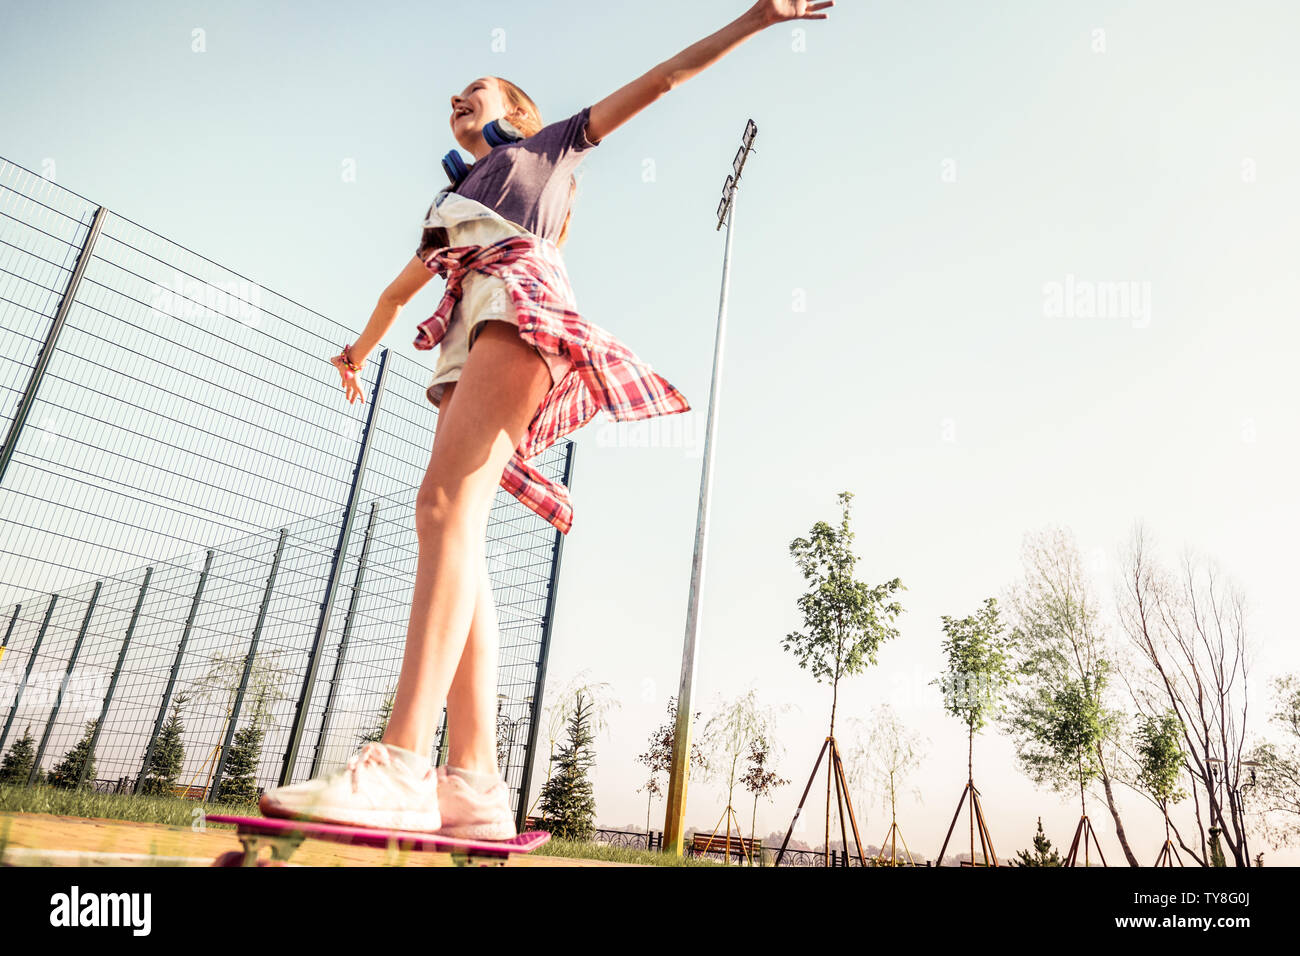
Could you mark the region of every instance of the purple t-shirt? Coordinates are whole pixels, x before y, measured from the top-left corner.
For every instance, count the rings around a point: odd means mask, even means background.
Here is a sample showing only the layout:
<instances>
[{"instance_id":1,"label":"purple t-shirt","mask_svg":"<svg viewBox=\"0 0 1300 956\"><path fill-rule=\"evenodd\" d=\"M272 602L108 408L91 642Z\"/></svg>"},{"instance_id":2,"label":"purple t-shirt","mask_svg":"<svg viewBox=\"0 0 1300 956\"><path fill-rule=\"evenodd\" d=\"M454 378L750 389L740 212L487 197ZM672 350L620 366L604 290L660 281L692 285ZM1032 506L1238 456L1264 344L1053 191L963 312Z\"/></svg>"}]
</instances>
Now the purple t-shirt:
<instances>
[{"instance_id":1,"label":"purple t-shirt","mask_svg":"<svg viewBox=\"0 0 1300 956\"><path fill-rule=\"evenodd\" d=\"M534 234L554 242L558 240L570 208L571 174L590 149L600 144L587 140L586 129L590 109L590 105L569 118L549 124L532 136L516 142L496 147L475 163L455 191L492 209L503 218L520 225Z\"/></svg>"}]
</instances>

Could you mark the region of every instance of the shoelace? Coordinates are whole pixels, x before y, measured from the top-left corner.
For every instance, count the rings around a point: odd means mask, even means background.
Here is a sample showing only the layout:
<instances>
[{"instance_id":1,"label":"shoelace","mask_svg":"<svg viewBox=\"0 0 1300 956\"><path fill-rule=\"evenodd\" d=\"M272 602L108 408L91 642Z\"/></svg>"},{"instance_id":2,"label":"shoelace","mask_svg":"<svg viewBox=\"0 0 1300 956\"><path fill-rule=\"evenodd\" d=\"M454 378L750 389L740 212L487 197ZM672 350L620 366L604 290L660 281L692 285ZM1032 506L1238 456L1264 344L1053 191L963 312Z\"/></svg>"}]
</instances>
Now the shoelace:
<instances>
[{"instance_id":1,"label":"shoelace","mask_svg":"<svg viewBox=\"0 0 1300 956\"><path fill-rule=\"evenodd\" d=\"M373 766L388 766L392 764L392 758L384 744L372 741L366 743L361 750L348 759L347 768L350 774L351 785L353 793L358 792L359 776L363 769Z\"/></svg>"},{"instance_id":2,"label":"shoelace","mask_svg":"<svg viewBox=\"0 0 1300 956\"><path fill-rule=\"evenodd\" d=\"M358 792L359 777L363 770L375 766L390 766L394 763L391 755L385 745L379 742L369 741L357 753L350 757L347 764L353 793ZM435 772L433 767L423 777L427 778Z\"/></svg>"}]
</instances>

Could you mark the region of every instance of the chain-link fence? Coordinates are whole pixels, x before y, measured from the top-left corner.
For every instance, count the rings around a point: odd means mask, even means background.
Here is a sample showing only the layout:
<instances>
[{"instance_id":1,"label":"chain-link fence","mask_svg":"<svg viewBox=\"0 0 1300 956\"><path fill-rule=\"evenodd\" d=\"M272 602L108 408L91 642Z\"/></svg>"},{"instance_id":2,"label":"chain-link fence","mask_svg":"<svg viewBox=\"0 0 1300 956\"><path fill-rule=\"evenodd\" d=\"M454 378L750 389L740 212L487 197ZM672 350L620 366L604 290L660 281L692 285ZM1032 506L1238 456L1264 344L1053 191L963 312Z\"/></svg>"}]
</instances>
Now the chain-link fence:
<instances>
[{"instance_id":1,"label":"chain-link fence","mask_svg":"<svg viewBox=\"0 0 1300 956\"><path fill-rule=\"evenodd\" d=\"M132 790L174 707L179 705L185 755L180 783L206 795L234 769L225 762L240 731L256 723L265 730L255 781L263 788L335 768L380 724L399 673L417 557L413 502L429 456L437 415L424 394L430 371L384 349L361 372L368 401L349 405L326 359L355 333L21 167L0 159L0 423L5 431L0 473L0 753L29 731L39 756L32 772L49 771L80 741L93 741L93 764L81 775ZM499 755L522 823L537 734L562 535L500 488L491 513L487 551L500 624ZM562 440L533 462L546 476L570 483L574 445ZM445 712L434 755L445 746Z\"/></svg>"}]
</instances>

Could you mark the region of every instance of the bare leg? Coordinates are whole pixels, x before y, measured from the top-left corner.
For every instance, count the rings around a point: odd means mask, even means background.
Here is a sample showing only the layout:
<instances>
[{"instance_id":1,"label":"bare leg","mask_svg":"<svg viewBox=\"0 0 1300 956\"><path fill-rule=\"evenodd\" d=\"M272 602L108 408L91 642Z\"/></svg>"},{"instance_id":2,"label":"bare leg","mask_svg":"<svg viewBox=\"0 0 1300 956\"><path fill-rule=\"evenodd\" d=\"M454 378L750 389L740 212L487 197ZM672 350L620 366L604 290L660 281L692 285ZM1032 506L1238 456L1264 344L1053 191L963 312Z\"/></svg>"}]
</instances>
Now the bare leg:
<instances>
[{"instance_id":1,"label":"bare leg","mask_svg":"<svg viewBox=\"0 0 1300 956\"><path fill-rule=\"evenodd\" d=\"M466 646L447 695L448 726L457 728L455 736L448 735L447 763L475 772L490 773L496 771L496 737L495 700L499 646L499 631L487 565L485 560L479 566L480 572L474 613ZM457 383L446 384L440 403L440 416L450 405ZM443 430L435 432L435 446Z\"/></svg>"},{"instance_id":2,"label":"bare leg","mask_svg":"<svg viewBox=\"0 0 1300 956\"><path fill-rule=\"evenodd\" d=\"M416 517L419 557L403 663L392 714L382 741L428 755L443 702L447 701L452 763L473 770L495 770L496 621L487 579L485 540L488 515L502 471L551 385L550 374L543 359L522 340L512 324L489 320L478 335L457 386L444 396L429 467L416 499ZM456 694L449 696L455 674Z\"/></svg>"},{"instance_id":3,"label":"bare leg","mask_svg":"<svg viewBox=\"0 0 1300 956\"><path fill-rule=\"evenodd\" d=\"M479 563L480 571L475 609L466 645L447 697L449 742L446 763L475 772L492 773L498 769L496 756L497 670L499 655L499 631L486 560Z\"/></svg>"}]
</instances>

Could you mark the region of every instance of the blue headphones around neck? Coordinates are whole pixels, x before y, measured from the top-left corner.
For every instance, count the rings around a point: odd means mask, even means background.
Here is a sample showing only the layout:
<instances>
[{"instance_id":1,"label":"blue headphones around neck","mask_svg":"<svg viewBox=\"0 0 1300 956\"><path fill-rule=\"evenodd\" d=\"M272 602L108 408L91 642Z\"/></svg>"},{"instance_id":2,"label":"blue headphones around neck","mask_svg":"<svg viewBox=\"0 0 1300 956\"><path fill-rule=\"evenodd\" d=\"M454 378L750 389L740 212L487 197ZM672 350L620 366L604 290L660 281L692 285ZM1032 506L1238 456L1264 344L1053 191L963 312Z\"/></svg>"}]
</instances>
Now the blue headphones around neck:
<instances>
[{"instance_id":1,"label":"blue headphones around neck","mask_svg":"<svg viewBox=\"0 0 1300 956\"><path fill-rule=\"evenodd\" d=\"M524 139L522 133L506 120L502 118L491 121L484 126L482 133L489 146L493 148ZM446 154L442 161L442 165L453 186L459 185L470 169L457 149L453 149Z\"/></svg>"}]
</instances>

